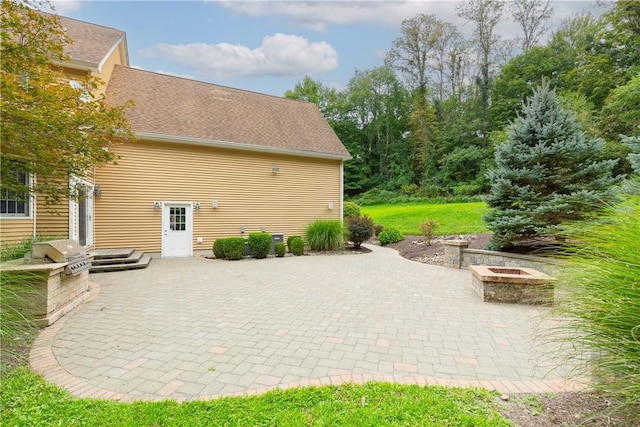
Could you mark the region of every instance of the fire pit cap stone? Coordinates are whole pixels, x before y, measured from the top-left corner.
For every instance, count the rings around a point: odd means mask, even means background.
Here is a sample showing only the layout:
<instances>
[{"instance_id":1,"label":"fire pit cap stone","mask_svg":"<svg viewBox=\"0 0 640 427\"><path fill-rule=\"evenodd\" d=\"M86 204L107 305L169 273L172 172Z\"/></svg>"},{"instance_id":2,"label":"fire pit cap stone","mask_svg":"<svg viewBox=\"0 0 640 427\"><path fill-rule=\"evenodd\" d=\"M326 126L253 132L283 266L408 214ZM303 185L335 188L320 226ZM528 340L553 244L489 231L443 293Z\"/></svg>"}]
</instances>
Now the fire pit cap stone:
<instances>
[{"instance_id":1,"label":"fire pit cap stone","mask_svg":"<svg viewBox=\"0 0 640 427\"><path fill-rule=\"evenodd\" d=\"M470 265L469 269L472 275L483 281L498 282L515 282L535 284L536 283L551 282L557 280L553 277L547 275L537 270L531 268L517 267L494 266L476 265Z\"/></svg>"}]
</instances>

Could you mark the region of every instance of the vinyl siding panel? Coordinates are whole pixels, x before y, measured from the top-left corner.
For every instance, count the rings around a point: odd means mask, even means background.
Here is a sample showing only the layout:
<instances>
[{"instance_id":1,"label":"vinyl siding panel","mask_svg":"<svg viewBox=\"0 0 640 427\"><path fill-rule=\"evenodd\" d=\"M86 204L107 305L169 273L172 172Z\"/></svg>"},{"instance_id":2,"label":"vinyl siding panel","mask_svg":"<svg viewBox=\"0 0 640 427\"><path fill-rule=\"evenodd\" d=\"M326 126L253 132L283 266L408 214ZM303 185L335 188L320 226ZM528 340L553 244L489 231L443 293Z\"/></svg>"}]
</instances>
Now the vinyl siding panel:
<instances>
[{"instance_id":1,"label":"vinyl siding panel","mask_svg":"<svg viewBox=\"0 0 640 427\"><path fill-rule=\"evenodd\" d=\"M41 236L50 236L60 238L69 238L69 206L68 201L62 202L56 205L46 205L39 199L37 206L37 214L36 233Z\"/></svg>"},{"instance_id":2,"label":"vinyl siding panel","mask_svg":"<svg viewBox=\"0 0 640 427\"><path fill-rule=\"evenodd\" d=\"M245 226L247 235L264 227L271 233L302 234L308 224L317 219L341 219L341 161L259 153L195 146L139 141L112 149L120 158L117 165L110 165L98 170L96 183L102 187L102 195L95 200L95 242L97 248L133 247L140 250L160 251L162 234L162 210L154 210L153 201L200 202L202 208L193 211L194 250L209 249L216 237L241 236L240 227ZM212 200L218 200L218 208L212 208ZM203 244L196 244L197 237L203 237ZM274 165L280 169L278 173L271 172ZM333 210L328 209L328 203L333 203Z\"/></svg>"},{"instance_id":3,"label":"vinyl siding panel","mask_svg":"<svg viewBox=\"0 0 640 427\"><path fill-rule=\"evenodd\" d=\"M26 239L31 239L33 236L33 220L29 218L22 219L4 218L0 220L0 241L4 244L19 242Z\"/></svg>"}]
</instances>

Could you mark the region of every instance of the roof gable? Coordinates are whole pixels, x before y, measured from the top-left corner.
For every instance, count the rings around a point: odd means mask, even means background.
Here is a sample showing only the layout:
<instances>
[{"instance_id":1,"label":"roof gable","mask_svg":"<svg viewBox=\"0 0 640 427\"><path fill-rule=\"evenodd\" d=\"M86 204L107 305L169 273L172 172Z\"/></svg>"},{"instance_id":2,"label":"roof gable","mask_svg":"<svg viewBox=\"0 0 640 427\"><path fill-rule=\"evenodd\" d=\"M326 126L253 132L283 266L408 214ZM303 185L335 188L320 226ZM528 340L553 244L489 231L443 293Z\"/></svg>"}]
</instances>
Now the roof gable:
<instances>
[{"instance_id":1,"label":"roof gable","mask_svg":"<svg viewBox=\"0 0 640 427\"><path fill-rule=\"evenodd\" d=\"M104 59L116 48L118 44L125 36L125 32L114 28L106 27L77 20L70 18L59 16L60 22L73 42L65 47L65 53L69 55L72 61L86 63L90 64L98 68Z\"/></svg>"},{"instance_id":2,"label":"roof gable","mask_svg":"<svg viewBox=\"0 0 640 427\"><path fill-rule=\"evenodd\" d=\"M113 105L121 105L131 98L136 104L127 114L135 132L195 140L241 145L245 148L267 149L295 154L319 155L347 159L350 155L317 108L315 104L282 98L156 73L120 66L116 66L107 87L107 102Z\"/></svg>"}]
</instances>

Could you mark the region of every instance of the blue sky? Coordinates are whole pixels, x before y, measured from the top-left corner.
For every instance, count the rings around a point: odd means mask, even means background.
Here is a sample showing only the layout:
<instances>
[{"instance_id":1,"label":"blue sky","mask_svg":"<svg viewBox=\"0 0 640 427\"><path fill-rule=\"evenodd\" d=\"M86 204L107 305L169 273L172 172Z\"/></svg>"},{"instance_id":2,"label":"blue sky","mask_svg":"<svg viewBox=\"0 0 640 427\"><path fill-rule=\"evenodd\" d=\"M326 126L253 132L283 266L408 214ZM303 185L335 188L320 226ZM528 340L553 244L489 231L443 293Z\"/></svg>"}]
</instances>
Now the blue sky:
<instances>
[{"instance_id":1,"label":"blue sky","mask_svg":"<svg viewBox=\"0 0 640 427\"><path fill-rule=\"evenodd\" d=\"M382 65L384 56L394 40L400 36L400 23L420 13L435 14L439 19L455 23L464 32L470 32L471 28L455 16L455 0L322 1L140 1L64 0L53 2L57 12L62 15L126 31L131 66L195 79L232 87L280 96L308 75L338 89L344 89L356 69L365 70ZM554 11L551 27L555 26L563 19L581 10L590 10L600 14L603 9L596 7L596 1L553 1ZM504 36L516 36L519 30L506 13L497 30Z\"/></svg>"}]
</instances>

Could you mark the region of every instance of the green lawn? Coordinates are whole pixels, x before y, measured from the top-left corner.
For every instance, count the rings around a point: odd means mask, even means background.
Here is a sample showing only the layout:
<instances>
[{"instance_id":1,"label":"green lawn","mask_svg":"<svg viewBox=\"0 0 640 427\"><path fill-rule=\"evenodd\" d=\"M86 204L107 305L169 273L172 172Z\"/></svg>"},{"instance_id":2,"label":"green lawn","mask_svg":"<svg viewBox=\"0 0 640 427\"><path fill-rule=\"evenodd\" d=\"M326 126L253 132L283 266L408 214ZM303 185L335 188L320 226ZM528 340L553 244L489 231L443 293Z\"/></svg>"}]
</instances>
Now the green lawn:
<instances>
[{"instance_id":1,"label":"green lawn","mask_svg":"<svg viewBox=\"0 0 640 427\"><path fill-rule=\"evenodd\" d=\"M173 401L122 403L113 401L73 398L68 393L49 384L26 368L20 368L3 377L0 400L2 424L8 426L252 426L260 425L287 426L324 425L359 426L367 425L402 426L414 425L453 426L511 426L498 412L495 400L496 393L480 389L460 389L435 386L425 387L377 383L354 385L311 387L284 391L275 390L260 396L224 398L203 402L189 402L178 404Z\"/></svg>"},{"instance_id":2,"label":"green lawn","mask_svg":"<svg viewBox=\"0 0 640 427\"><path fill-rule=\"evenodd\" d=\"M473 203L431 204L418 203L373 205L361 207L361 213L369 215L373 219L375 224L380 224L386 227L392 227L407 235L421 235L419 225L429 219L435 219L439 225L435 230L434 235L444 235L489 232L482 218L488 209L485 203L481 202Z\"/></svg>"}]
</instances>

